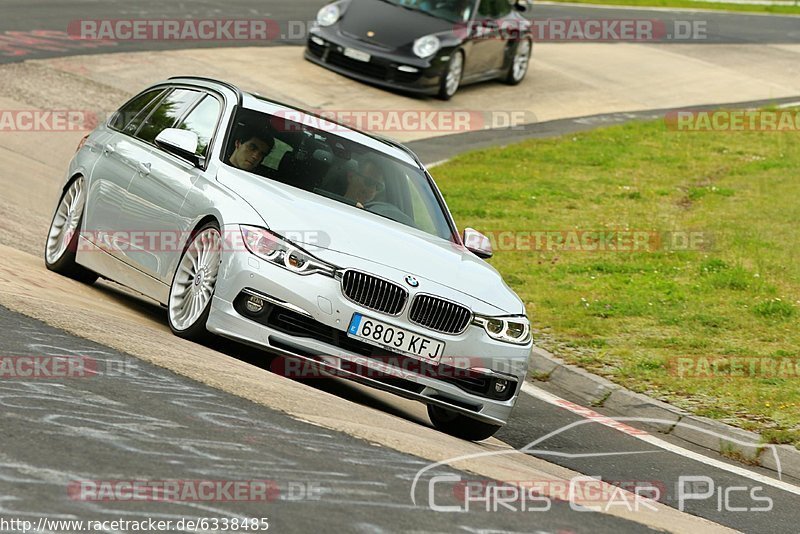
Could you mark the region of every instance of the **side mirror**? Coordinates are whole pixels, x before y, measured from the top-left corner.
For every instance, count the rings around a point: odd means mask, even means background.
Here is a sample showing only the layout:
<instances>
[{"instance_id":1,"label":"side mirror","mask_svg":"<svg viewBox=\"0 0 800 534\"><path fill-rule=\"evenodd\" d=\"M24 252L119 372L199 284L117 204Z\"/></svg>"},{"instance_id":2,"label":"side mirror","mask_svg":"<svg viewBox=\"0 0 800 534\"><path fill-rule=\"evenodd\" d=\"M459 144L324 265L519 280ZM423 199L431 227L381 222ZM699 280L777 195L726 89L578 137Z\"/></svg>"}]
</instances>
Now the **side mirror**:
<instances>
[{"instance_id":1,"label":"side mirror","mask_svg":"<svg viewBox=\"0 0 800 534\"><path fill-rule=\"evenodd\" d=\"M477 231L471 228L465 228L464 230L462 239L466 248L480 258L487 259L493 257L493 251L491 243L488 237Z\"/></svg>"},{"instance_id":2,"label":"side mirror","mask_svg":"<svg viewBox=\"0 0 800 534\"><path fill-rule=\"evenodd\" d=\"M155 140L155 144L166 151L191 162L196 166L200 166L203 162L203 157L196 154L199 142L199 138L195 132L174 128L167 128L160 132Z\"/></svg>"},{"instance_id":3,"label":"side mirror","mask_svg":"<svg viewBox=\"0 0 800 534\"><path fill-rule=\"evenodd\" d=\"M527 12L528 11L530 6L530 2L527 0L516 0L514 7L518 12L523 13Z\"/></svg>"}]
</instances>

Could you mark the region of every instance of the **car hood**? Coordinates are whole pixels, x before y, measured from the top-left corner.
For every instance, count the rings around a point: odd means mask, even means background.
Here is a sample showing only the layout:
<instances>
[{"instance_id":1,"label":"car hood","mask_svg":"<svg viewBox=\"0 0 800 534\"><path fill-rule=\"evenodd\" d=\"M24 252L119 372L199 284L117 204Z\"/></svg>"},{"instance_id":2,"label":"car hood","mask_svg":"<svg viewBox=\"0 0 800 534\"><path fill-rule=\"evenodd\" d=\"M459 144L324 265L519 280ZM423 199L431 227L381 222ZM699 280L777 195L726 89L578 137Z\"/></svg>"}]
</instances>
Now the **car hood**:
<instances>
[{"instance_id":1,"label":"car hood","mask_svg":"<svg viewBox=\"0 0 800 534\"><path fill-rule=\"evenodd\" d=\"M497 308L508 314L524 314L524 305L494 268L461 246L402 224L310 192L241 171L222 169L217 180L238 195L256 210L271 230L302 246L320 258L344 267L342 257L350 256L382 265L398 271L403 275L413 275L421 281L426 280L465 294ZM336 255L325 255L326 250L335 251Z\"/></svg>"},{"instance_id":2,"label":"car hood","mask_svg":"<svg viewBox=\"0 0 800 534\"><path fill-rule=\"evenodd\" d=\"M456 27L454 23L379 0L351 0L339 23L339 27L342 32L360 40L393 49L411 45L415 40L426 35L451 31ZM366 37L369 31L374 32L374 38Z\"/></svg>"}]
</instances>

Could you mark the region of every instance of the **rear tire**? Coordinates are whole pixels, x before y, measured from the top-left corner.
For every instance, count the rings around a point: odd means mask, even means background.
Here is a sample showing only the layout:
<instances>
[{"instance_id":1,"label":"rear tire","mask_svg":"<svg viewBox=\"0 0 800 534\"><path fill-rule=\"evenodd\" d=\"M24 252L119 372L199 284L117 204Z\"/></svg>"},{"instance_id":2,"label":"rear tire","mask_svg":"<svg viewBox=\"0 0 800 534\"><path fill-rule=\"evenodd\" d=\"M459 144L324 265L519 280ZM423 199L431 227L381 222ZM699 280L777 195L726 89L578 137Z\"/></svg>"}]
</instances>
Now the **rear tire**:
<instances>
[{"instance_id":1,"label":"rear tire","mask_svg":"<svg viewBox=\"0 0 800 534\"><path fill-rule=\"evenodd\" d=\"M428 405L428 415L435 428L443 432L459 438L471 441L481 441L487 439L492 436L501 428L500 426L482 422L464 415L433 405Z\"/></svg>"},{"instance_id":2,"label":"rear tire","mask_svg":"<svg viewBox=\"0 0 800 534\"><path fill-rule=\"evenodd\" d=\"M509 85L517 85L523 81L527 73L532 53L532 42L526 39L518 42L514 49L514 54L511 60L511 64L503 81Z\"/></svg>"},{"instance_id":3,"label":"rear tire","mask_svg":"<svg viewBox=\"0 0 800 534\"><path fill-rule=\"evenodd\" d=\"M84 283L93 284L98 278L97 274L76 263L76 256L83 220L86 199L85 186L85 181L82 176L78 176L68 184L64 191L51 221L44 253L45 265L49 270Z\"/></svg>"}]
</instances>

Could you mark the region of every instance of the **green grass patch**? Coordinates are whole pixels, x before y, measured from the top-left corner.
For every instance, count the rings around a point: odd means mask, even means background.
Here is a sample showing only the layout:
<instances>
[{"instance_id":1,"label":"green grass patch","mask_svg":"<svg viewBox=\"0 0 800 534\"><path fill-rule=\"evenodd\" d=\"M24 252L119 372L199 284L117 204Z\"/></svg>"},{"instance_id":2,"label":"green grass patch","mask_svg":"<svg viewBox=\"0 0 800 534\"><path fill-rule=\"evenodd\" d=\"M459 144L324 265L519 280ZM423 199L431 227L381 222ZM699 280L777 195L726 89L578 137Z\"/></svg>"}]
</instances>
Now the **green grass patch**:
<instances>
[{"instance_id":1,"label":"green grass patch","mask_svg":"<svg viewBox=\"0 0 800 534\"><path fill-rule=\"evenodd\" d=\"M647 393L698 413L751 429L790 437L800 445L800 368L797 375L699 378L676 376L670 363L680 357L750 357L800 360L800 186L800 144L797 133L750 132L718 134L668 131L663 121L633 123L550 139L532 140L518 145L466 154L436 168L437 179L460 226L472 226L496 238L500 232L512 232L512 242L495 242L496 256L490 261L524 300L535 330L548 333L536 342L563 358L635 390ZM625 247L624 233L642 232L648 236L644 247ZM551 234L564 235L591 236L583 242L547 238Z\"/></svg>"}]
</instances>

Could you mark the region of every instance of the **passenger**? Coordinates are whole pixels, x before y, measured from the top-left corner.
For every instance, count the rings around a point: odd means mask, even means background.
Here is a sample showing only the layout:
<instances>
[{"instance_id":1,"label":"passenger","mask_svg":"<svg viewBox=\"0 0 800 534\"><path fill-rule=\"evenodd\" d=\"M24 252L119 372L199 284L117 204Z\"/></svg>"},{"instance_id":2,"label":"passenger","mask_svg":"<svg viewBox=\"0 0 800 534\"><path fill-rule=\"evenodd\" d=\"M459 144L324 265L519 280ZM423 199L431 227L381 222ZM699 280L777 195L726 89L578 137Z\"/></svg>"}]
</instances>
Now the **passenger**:
<instances>
[{"instance_id":1,"label":"passenger","mask_svg":"<svg viewBox=\"0 0 800 534\"><path fill-rule=\"evenodd\" d=\"M374 161L369 159L360 163L358 171L350 171L347 176L347 187L343 196L348 199L355 202L357 207L364 208L364 205L374 200L376 196L385 190L385 179L383 171L379 165Z\"/></svg>"},{"instance_id":2,"label":"passenger","mask_svg":"<svg viewBox=\"0 0 800 534\"><path fill-rule=\"evenodd\" d=\"M257 170L263 160L271 151L275 144L274 138L268 133L262 130L250 128L240 128L234 138L234 149L229 159L229 163L233 166L243 170L250 171Z\"/></svg>"}]
</instances>

